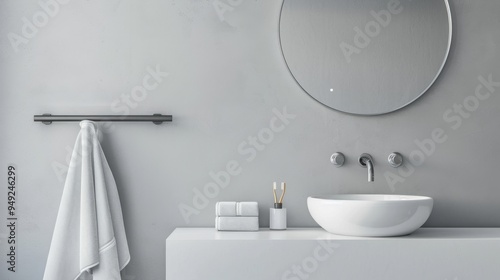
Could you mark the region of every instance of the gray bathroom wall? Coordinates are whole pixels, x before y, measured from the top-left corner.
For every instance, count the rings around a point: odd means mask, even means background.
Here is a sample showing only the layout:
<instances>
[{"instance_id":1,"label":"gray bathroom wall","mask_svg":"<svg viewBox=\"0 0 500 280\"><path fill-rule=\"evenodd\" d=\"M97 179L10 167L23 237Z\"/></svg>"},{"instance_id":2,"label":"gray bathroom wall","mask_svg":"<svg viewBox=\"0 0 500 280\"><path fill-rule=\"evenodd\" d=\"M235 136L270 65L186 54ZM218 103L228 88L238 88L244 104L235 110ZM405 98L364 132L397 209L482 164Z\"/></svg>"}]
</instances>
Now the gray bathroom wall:
<instances>
[{"instance_id":1,"label":"gray bathroom wall","mask_svg":"<svg viewBox=\"0 0 500 280\"><path fill-rule=\"evenodd\" d=\"M449 59L440 77L430 90L414 103L394 113L372 117L347 115L327 108L314 100L301 90L288 71L280 51L278 36L278 20L281 1L220 0L76 1L40 1L52 4L48 18L38 1L6 0L0 2L0 152L3 186L0 192L0 217L4 225L7 220L7 165L16 164L18 175L17 198L16 273L9 272L5 260L0 266L0 278L11 280L41 279L63 189L65 170L79 127L77 123L55 123L49 126L33 122L33 114L173 114L174 122L157 126L149 123L113 123L102 127L102 145L118 185L132 259L122 275L125 280L164 280L165 240L175 227L213 227L214 205L218 200L259 201L262 227L268 227L268 209L272 204L272 181L286 181L289 187L284 200L290 228L317 226L308 213L306 199L309 195L335 193L384 193L426 195L435 198L435 208L425 227L500 227L500 190L498 180L498 159L500 155L500 60L498 48L500 44L500 1L451 0L454 39ZM368 184L366 171L356 163L358 155L369 152L375 160L375 182ZM393 150L405 155L406 167L398 170L388 166L386 158ZM342 168L334 168L329 161L330 154L337 151L344 152L348 160ZM6 258L8 234L6 226L0 228L1 259Z\"/></svg>"}]
</instances>

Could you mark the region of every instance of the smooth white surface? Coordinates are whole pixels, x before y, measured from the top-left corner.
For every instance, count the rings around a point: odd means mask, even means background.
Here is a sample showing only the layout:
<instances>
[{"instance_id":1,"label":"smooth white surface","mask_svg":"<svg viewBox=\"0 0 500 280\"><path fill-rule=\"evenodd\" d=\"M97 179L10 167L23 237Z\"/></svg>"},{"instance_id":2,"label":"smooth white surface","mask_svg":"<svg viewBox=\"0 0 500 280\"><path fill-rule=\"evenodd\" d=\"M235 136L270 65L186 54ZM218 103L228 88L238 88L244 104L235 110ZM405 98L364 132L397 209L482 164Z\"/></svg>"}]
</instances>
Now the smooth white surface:
<instances>
[{"instance_id":1,"label":"smooth white surface","mask_svg":"<svg viewBox=\"0 0 500 280\"><path fill-rule=\"evenodd\" d=\"M270 229L279 230L283 230L287 228L287 212L286 208L278 209L274 208L270 208Z\"/></svg>"},{"instance_id":2,"label":"smooth white surface","mask_svg":"<svg viewBox=\"0 0 500 280\"><path fill-rule=\"evenodd\" d=\"M331 233L344 235L361 236L371 236L375 237L386 236L397 236L409 234L423 225L428 218L433 208L433 198L422 196L396 195L378 195L374 194L366 195L334 195L316 196L308 197L307 203L310 214L317 223L326 230Z\"/></svg>"},{"instance_id":3,"label":"smooth white surface","mask_svg":"<svg viewBox=\"0 0 500 280\"><path fill-rule=\"evenodd\" d=\"M215 217L215 228L220 231L257 231L259 228L259 217Z\"/></svg>"},{"instance_id":4,"label":"smooth white surface","mask_svg":"<svg viewBox=\"0 0 500 280\"><path fill-rule=\"evenodd\" d=\"M422 239L428 240L445 239L459 239L468 240L491 239L500 240L500 228L421 228L409 235L394 237L362 237L339 235L329 233L318 227L312 228L289 228L284 231L274 231L266 228L262 228L258 231L254 232L219 232L211 228L176 228L167 239L167 241L189 241L204 240L208 241L213 240L311 240L404 240L409 239L413 240Z\"/></svg>"},{"instance_id":5,"label":"smooth white surface","mask_svg":"<svg viewBox=\"0 0 500 280\"><path fill-rule=\"evenodd\" d=\"M339 280L441 280L468 279L497 280L500 273L500 259L498 255L500 248L500 228L420 228L409 236L382 238L342 236L328 233L320 228L287 229L283 231L261 230L257 232L218 232L211 228L177 228L166 240L166 280L232 279L245 280L303 279L316 280L334 279ZM303 273L301 278L297 271Z\"/></svg>"},{"instance_id":6,"label":"smooth white surface","mask_svg":"<svg viewBox=\"0 0 500 280\"><path fill-rule=\"evenodd\" d=\"M259 216L258 207L258 202L246 202L224 201L218 201L215 206L215 216L223 216L227 217L240 216L257 217Z\"/></svg>"}]
</instances>

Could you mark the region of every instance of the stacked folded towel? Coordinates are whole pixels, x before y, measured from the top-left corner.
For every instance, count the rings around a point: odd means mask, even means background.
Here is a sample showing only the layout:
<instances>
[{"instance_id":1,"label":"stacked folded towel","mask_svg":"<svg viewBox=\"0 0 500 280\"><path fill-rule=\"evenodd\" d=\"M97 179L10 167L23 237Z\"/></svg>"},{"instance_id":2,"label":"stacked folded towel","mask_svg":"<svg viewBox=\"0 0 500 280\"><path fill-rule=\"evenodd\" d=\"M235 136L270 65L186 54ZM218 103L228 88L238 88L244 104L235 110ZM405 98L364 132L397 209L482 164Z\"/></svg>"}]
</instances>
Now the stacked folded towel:
<instances>
[{"instance_id":1,"label":"stacked folded towel","mask_svg":"<svg viewBox=\"0 0 500 280\"><path fill-rule=\"evenodd\" d=\"M220 231L258 231L259 227L258 216L258 202L216 202L216 211L215 228Z\"/></svg>"}]
</instances>

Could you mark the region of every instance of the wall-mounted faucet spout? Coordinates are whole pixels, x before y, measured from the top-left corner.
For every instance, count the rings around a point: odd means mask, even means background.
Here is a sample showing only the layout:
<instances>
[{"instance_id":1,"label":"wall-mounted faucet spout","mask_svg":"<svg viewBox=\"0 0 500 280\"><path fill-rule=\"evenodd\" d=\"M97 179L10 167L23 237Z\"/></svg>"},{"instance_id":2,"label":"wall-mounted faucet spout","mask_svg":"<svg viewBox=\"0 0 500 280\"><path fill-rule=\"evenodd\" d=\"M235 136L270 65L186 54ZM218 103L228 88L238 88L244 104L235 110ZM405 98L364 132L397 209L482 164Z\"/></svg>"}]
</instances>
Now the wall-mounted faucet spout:
<instances>
[{"instance_id":1,"label":"wall-mounted faucet spout","mask_svg":"<svg viewBox=\"0 0 500 280\"><path fill-rule=\"evenodd\" d=\"M368 180L369 182L373 182L374 180L374 174L373 161L372 157L368 154L367 153L363 153L359 158L359 162L361 166L368 169Z\"/></svg>"}]
</instances>

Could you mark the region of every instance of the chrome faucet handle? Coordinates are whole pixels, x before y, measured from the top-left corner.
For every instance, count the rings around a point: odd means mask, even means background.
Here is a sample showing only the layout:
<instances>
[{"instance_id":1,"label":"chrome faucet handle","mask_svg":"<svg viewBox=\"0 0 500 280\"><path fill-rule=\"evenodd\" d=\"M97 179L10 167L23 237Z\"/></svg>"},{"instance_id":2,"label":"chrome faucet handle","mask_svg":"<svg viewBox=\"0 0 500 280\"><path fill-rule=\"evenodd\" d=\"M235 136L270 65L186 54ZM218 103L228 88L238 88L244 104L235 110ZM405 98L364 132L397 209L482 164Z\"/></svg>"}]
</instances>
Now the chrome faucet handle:
<instances>
[{"instance_id":1,"label":"chrome faucet handle","mask_svg":"<svg viewBox=\"0 0 500 280\"><path fill-rule=\"evenodd\" d=\"M401 154L397 152L392 152L388 157L388 161L390 165L391 166L395 168L396 168L402 165L403 161L403 158Z\"/></svg>"},{"instance_id":2,"label":"chrome faucet handle","mask_svg":"<svg viewBox=\"0 0 500 280\"><path fill-rule=\"evenodd\" d=\"M337 152L333 154L332 155L330 159L330 160L333 165L337 167L341 167L345 162L345 157L342 153L338 152Z\"/></svg>"}]
</instances>

